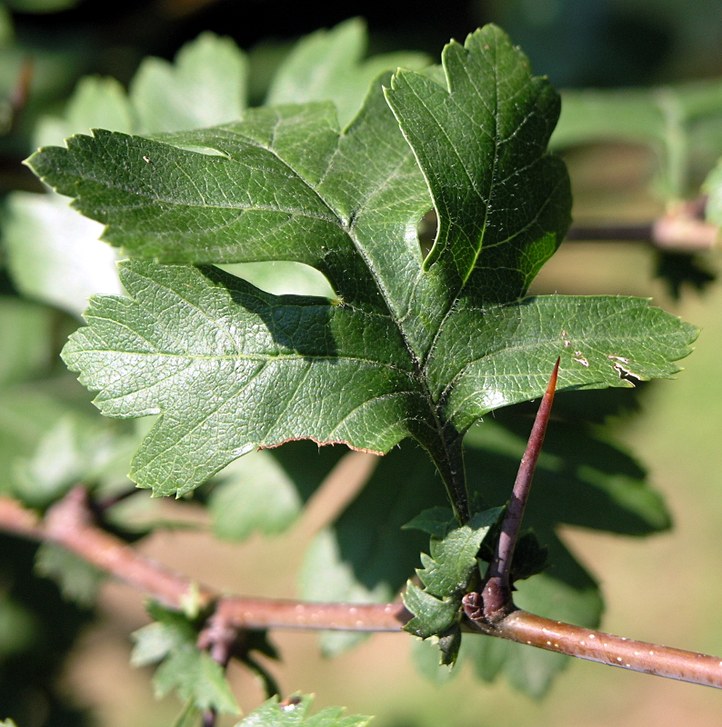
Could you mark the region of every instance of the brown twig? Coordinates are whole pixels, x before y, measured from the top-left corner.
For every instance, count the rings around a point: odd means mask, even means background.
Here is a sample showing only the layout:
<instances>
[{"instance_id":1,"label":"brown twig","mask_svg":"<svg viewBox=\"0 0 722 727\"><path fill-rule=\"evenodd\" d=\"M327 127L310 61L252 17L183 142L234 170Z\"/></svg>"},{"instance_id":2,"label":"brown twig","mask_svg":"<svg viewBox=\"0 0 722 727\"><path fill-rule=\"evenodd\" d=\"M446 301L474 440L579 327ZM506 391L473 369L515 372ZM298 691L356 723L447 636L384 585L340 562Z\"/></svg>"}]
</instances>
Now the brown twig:
<instances>
[{"instance_id":1,"label":"brown twig","mask_svg":"<svg viewBox=\"0 0 722 727\"><path fill-rule=\"evenodd\" d=\"M630 639L545 618L517 609L497 623L472 622L471 628L485 634L559 653L620 668L681 681L722 689L722 658Z\"/></svg>"},{"instance_id":2,"label":"brown twig","mask_svg":"<svg viewBox=\"0 0 722 727\"><path fill-rule=\"evenodd\" d=\"M220 623L240 629L256 630L270 628L376 631L398 631L411 616L399 603L381 604L307 603L286 599L263 599L234 596L224 596L207 586L194 581L141 554L134 548L101 529L94 522L84 487L76 487L48 511L42 519L9 497L0 496L0 529L21 536L62 546L108 574L153 598L167 607L182 610L192 604L196 610L202 611L216 605L213 617Z\"/></svg>"},{"instance_id":3,"label":"brown twig","mask_svg":"<svg viewBox=\"0 0 722 727\"><path fill-rule=\"evenodd\" d=\"M164 566L142 555L132 547L96 526L89 505L86 490L80 486L73 489L61 500L48 510L44 518L40 518L9 497L0 497L0 529L34 539L59 545L100 569L142 592L147 593L164 605L181 610L192 596L200 609L210 606L217 596L212 590L194 583Z\"/></svg>"},{"instance_id":4,"label":"brown twig","mask_svg":"<svg viewBox=\"0 0 722 727\"><path fill-rule=\"evenodd\" d=\"M671 208L664 214L658 218L649 222L621 224L598 223L573 224L567 234L566 239L572 241L610 241L650 243L660 249L679 252L702 252L714 249L720 238L720 228L704 219L706 198L702 197L697 199L681 203Z\"/></svg>"},{"instance_id":5,"label":"brown twig","mask_svg":"<svg viewBox=\"0 0 722 727\"><path fill-rule=\"evenodd\" d=\"M169 607L183 609L191 596L200 608L216 605L210 620L240 630L287 629L398 632L411 616L400 603L374 604L307 603L297 601L226 596L171 571L161 564L147 558L128 545L98 528L94 523L83 488L75 488L42 518L8 497L0 496L0 530L35 540L55 543L67 549L111 575ZM517 610L495 623L465 622L464 630L494 636L588 660L698 684L722 688L722 659L691 652L626 639L540 617Z\"/></svg>"}]
</instances>

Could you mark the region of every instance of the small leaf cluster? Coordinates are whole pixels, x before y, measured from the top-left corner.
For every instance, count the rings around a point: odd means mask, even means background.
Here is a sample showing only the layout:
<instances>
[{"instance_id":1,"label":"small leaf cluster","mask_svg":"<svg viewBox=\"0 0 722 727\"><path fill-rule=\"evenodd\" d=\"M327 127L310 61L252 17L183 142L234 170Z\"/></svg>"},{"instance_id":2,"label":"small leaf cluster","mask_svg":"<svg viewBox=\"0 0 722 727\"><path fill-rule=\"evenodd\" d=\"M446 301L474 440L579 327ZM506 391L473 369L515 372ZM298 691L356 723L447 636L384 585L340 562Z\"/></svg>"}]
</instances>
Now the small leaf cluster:
<instances>
[{"instance_id":1,"label":"small leaf cluster","mask_svg":"<svg viewBox=\"0 0 722 727\"><path fill-rule=\"evenodd\" d=\"M309 695L295 695L282 701L276 696L254 710L238 723L237 727L364 727L372 721L370 717L355 715L344 715L344 709L336 707L327 707L311 715L310 710L314 699Z\"/></svg>"},{"instance_id":2,"label":"small leaf cluster","mask_svg":"<svg viewBox=\"0 0 722 727\"><path fill-rule=\"evenodd\" d=\"M153 603L148 607L154 622L133 633L134 647L130 662L137 667L159 663L153 678L156 695L160 698L174 691L196 711L212 710L227 714L239 714L240 710L224 674L223 667L206 652L197 646L198 632L197 626L184 614L162 608Z\"/></svg>"},{"instance_id":3,"label":"small leaf cluster","mask_svg":"<svg viewBox=\"0 0 722 727\"><path fill-rule=\"evenodd\" d=\"M462 596L470 590L470 583L478 568L477 559L482 542L498 519L501 510L497 508L484 511L472 517L467 524L458 526L452 513L444 508L436 508L426 511L405 526L421 530L430 534L430 554L421 553L422 568L415 570L423 588L409 581L404 596L404 603L414 617L403 628L423 639L438 635L443 664L453 664L457 656L461 637L459 625Z\"/></svg>"}]
</instances>

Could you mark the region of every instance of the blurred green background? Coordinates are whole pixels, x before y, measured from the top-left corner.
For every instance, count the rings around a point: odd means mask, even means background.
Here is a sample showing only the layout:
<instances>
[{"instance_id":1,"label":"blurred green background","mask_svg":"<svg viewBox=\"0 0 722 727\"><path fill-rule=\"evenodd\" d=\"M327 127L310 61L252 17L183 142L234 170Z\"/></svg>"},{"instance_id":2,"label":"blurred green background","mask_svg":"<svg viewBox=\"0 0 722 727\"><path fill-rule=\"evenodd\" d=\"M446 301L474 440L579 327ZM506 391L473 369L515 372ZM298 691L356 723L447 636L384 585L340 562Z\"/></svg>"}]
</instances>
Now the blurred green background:
<instances>
[{"instance_id":1,"label":"blurred green background","mask_svg":"<svg viewBox=\"0 0 722 727\"><path fill-rule=\"evenodd\" d=\"M487 2L448 2L426 7L404 2L377 6L367 3L174 0L117 3L63 0L15 0L0 5L0 194L15 189L37 189L37 182L19 163L32 151L30 139L38 115L60 107L81 75L99 73L127 81L145 55L171 58L181 45L206 29L230 36L252 54L257 98L286 44L299 36L358 14L368 21L372 52L394 49L424 50L436 58L445 42L491 20L502 26L530 57L535 72L547 74L558 88L608 87L667 83L722 75L722 6L718 0L591 0L491 0ZM648 467L651 481L666 497L676 525L672 531L643 541L570 530L563 533L602 584L607 604L605 630L717 654L722 653L720 525L722 521L722 286L716 279L702 287L684 283L676 296L660 274L660 255L644 244L566 243L539 276L534 290L579 293L629 293L644 296L702 328L696 348L677 380L646 386L638 397L639 413L616 422L616 435ZM535 702L499 684L488 686L463 673L441 686L419 676L409 657L410 639L395 635L378 635L354 651L330 661L320 657L314 634L275 634L285 662L273 669L285 691L315 691L318 705L343 704L354 712L374 714L377 727L564 725L717 725L722 721L722 693L580 662L572 663L543 701ZM147 673L129 667L130 633L147 621L139 595L119 585L109 585L101 598L102 622L83 632L78 647L59 676L60 689L103 726L169 724L180 708L173 698L155 703ZM232 592L285 597L294 591L300 555L323 505L319 502L289 535L271 541L256 538L240 546L215 543L201 533L163 533L144 544L145 551L189 574ZM612 146L577 150L567 156L575 189L575 218L645 221L662 212L662 203L648 187L649 157L635 148ZM232 673L243 705L251 707L262 695L244 673ZM709 252L694 261L714 276L720 270L719 252ZM31 58L32 76L28 97L17 103L18 82ZM70 714L47 724L78 724Z\"/></svg>"}]
</instances>

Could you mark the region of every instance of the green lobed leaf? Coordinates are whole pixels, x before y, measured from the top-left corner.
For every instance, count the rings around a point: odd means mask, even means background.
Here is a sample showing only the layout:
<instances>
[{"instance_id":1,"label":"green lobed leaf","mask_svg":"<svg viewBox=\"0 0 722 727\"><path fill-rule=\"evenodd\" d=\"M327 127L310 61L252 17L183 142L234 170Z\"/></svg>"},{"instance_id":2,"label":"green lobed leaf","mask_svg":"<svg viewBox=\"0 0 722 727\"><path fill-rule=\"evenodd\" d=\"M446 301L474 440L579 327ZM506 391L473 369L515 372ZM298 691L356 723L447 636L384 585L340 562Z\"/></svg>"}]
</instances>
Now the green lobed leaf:
<instances>
[{"instance_id":1,"label":"green lobed leaf","mask_svg":"<svg viewBox=\"0 0 722 727\"><path fill-rule=\"evenodd\" d=\"M531 76L527 60L502 32L491 25L469 36L464 46L452 41L443 51L442 59L448 90L425 75L400 70L394 77L386 96L415 155L431 191L438 218L438 231L434 245L424 264L428 272L441 276L454 299L462 293L485 302L509 301L523 294L541 265L553 254L570 222L570 184L562 161L546 153L547 143L559 115L560 99L546 79Z\"/></svg>"},{"instance_id":2,"label":"green lobed leaf","mask_svg":"<svg viewBox=\"0 0 722 727\"><path fill-rule=\"evenodd\" d=\"M569 222L569 183L563 165L545 151L560 105L547 80L531 77L525 57L492 25L444 49L445 82L405 70L395 74L385 96L375 83L358 115L342 133L331 104L315 103L249 110L238 123L153 140L106 132L69 139L67 148L44 148L29 161L36 172L63 193L74 196L77 208L107 225L105 238L137 255L185 263L290 260L315 267L327 277L337 299L269 295L218 271L131 261L122 270L128 298L98 298L87 312L88 327L75 334L64 351L65 361L97 395L96 404L109 416L162 415L134 458L132 478L159 493L185 493L243 453L301 438L385 453L404 438L413 437L431 454L462 520L466 515L461 440L464 432L486 411L542 395L553 359L561 355L560 388L631 386L630 381L674 374L696 331L640 300L624 298L521 298L534 275L559 244ZM434 202L440 228L431 253L423 260L416 233L417 223Z\"/></svg>"},{"instance_id":3,"label":"green lobed leaf","mask_svg":"<svg viewBox=\"0 0 722 727\"><path fill-rule=\"evenodd\" d=\"M137 130L144 133L166 132L203 127L235 120L240 117L245 107L247 92L247 60L244 54L232 40L206 32L181 49L172 63L156 58L145 59L131 83L129 97L137 118Z\"/></svg>"},{"instance_id":4,"label":"green lobed leaf","mask_svg":"<svg viewBox=\"0 0 722 727\"><path fill-rule=\"evenodd\" d=\"M191 701L197 709L204 710L212 709L225 714L238 714L240 710L227 681L222 667L207 653L199 650L193 645L185 644L172 652L157 668L153 681L156 696L160 698L176 691L181 699Z\"/></svg>"},{"instance_id":5,"label":"green lobed leaf","mask_svg":"<svg viewBox=\"0 0 722 727\"><path fill-rule=\"evenodd\" d=\"M131 298L102 298L87 310L86 319L94 324L80 330L65 348L64 357L70 368L86 368L82 383L104 379L104 392L94 400L104 414L112 416L142 416L175 409L182 416L161 417L134 460L131 475L139 484L147 484L150 469L156 493L187 492L235 458L259 446L271 446L290 439L308 438L323 442L349 442L382 452L399 441L399 419L406 399L412 396L408 363L399 356L398 334L381 318L318 300L270 296L217 270L162 266L136 262L121 268L121 278ZM190 325L199 335L192 351L185 328ZM368 353L365 344L368 339L380 343L380 351ZM165 298L175 287L174 302L183 308L168 306ZM188 446L194 451L192 461L181 456ZM399 391L388 395L389 384ZM153 278L161 272L166 282Z\"/></svg>"},{"instance_id":6,"label":"green lobed leaf","mask_svg":"<svg viewBox=\"0 0 722 727\"><path fill-rule=\"evenodd\" d=\"M333 101L338 111L339 122L343 128L356 114L371 83L384 72L402 66L406 68L419 68L429 63L428 59L421 53L386 53L362 60L367 43L365 22L358 18L354 18L341 23L330 30L320 30L300 40L286 57L274 76L265 102L268 106L283 104L327 100Z\"/></svg>"},{"instance_id":7,"label":"green lobed leaf","mask_svg":"<svg viewBox=\"0 0 722 727\"><path fill-rule=\"evenodd\" d=\"M276 696L268 700L247 715L235 727L364 727L372 721L370 717L355 715L344 715L345 709L338 707L327 707L313 714L309 714L313 701L313 697L309 695L295 695L282 701Z\"/></svg>"}]
</instances>

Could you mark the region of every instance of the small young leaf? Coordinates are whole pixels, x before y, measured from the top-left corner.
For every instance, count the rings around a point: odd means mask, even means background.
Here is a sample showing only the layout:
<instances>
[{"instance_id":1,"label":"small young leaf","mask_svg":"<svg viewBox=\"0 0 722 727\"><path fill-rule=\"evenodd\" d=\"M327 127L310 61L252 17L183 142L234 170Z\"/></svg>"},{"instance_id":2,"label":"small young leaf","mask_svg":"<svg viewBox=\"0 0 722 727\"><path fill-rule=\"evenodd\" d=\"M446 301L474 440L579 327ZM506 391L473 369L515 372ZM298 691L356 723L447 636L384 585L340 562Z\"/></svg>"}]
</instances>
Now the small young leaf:
<instances>
[{"instance_id":1,"label":"small young leaf","mask_svg":"<svg viewBox=\"0 0 722 727\"><path fill-rule=\"evenodd\" d=\"M364 727L371 722L371 717L344 715L344 709L337 707L327 707L314 714L309 714L314 698L308 695L290 697L282 701L277 697L273 697L247 715L236 727Z\"/></svg>"},{"instance_id":2,"label":"small young leaf","mask_svg":"<svg viewBox=\"0 0 722 727\"><path fill-rule=\"evenodd\" d=\"M153 603L149 609L156 621L133 634L136 642L131 661L137 667L160 661L153 679L156 696L162 697L173 691L177 692L181 699L189 702L199 710L213 709L221 713L236 714L240 711L226 678L223 668L206 652L196 646L197 630L184 615L164 609Z\"/></svg>"},{"instance_id":3,"label":"small young leaf","mask_svg":"<svg viewBox=\"0 0 722 727\"><path fill-rule=\"evenodd\" d=\"M454 627L458 623L461 597L457 598L448 597L444 598L439 598L409 582L403 597L404 605L414 616L404 627L404 629L423 639L429 638L443 633Z\"/></svg>"},{"instance_id":4,"label":"small young leaf","mask_svg":"<svg viewBox=\"0 0 722 727\"><path fill-rule=\"evenodd\" d=\"M409 582L404 595L404 604L414 616L403 628L424 639L434 635L442 636L452 635L452 642L456 644L454 651L459 648L452 634L447 634L458 622L461 599L469 587L469 583L477 566L477 557L483 540L502 512L502 508L494 508L477 514L464 526L452 528L455 519L449 511L447 532L443 538L430 537L430 556L422 553L421 558L424 567L416 570L424 590Z\"/></svg>"},{"instance_id":5,"label":"small young leaf","mask_svg":"<svg viewBox=\"0 0 722 727\"><path fill-rule=\"evenodd\" d=\"M134 643L130 661L133 666L140 667L160 662L175 648L186 642L186 638L176 630L161 622L154 622L135 631L132 635Z\"/></svg>"},{"instance_id":6,"label":"small young leaf","mask_svg":"<svg viewBox=\"0 0 722 727\"><path fill-rule=\"evenodd\" d=\"M225 676L224 670L208 653L198 650L194 645L184 644L170 653L157 669L153 679L156 696L163 697L175 690L182 700L191 700L197 709L204 710L213 709L220 713L231 714L238 714L240 710Z\"/></svg>"},{"instance_id":7,"label":"small young leaf","mask_svg":"<svg viewBox=\"0 0 722 727\"><path fill-rule=\"evenodd\" d=\"M194 643L197 636L196 629L183 614L166 609L155 603L151 602L148 607L149 614L155 620L133 633L134 647L131 657L131 663L135 666L143 666L160 661L166 657L175 649L184 644Z\"/></svg>"},{"instance_id":8,"label":"small young leaf","mask_svg":"<svg viewBox=\"0 0 722 727\"><path fill-rule=\"evenodd\" d=\"M482 542L502 512L502 508L493 508L473 516L467 525L451 529L440 539L432 537L430 543L430 556L422 554L421 558L424 568L417 569L417 573L427 592L442 598L462 594L468 583L469 577L476 565L478 552ZM450 524L454 522L450 512Z\"/></svg>"}]
</instances>

